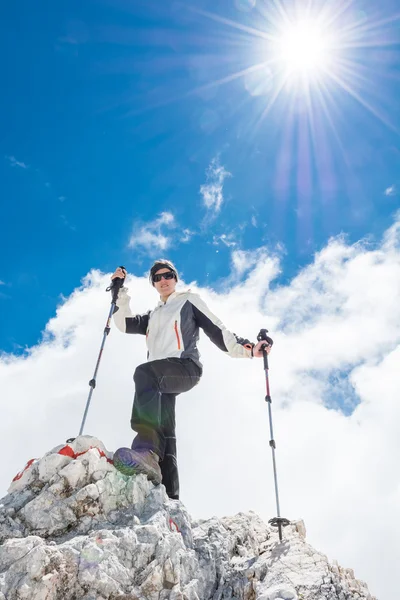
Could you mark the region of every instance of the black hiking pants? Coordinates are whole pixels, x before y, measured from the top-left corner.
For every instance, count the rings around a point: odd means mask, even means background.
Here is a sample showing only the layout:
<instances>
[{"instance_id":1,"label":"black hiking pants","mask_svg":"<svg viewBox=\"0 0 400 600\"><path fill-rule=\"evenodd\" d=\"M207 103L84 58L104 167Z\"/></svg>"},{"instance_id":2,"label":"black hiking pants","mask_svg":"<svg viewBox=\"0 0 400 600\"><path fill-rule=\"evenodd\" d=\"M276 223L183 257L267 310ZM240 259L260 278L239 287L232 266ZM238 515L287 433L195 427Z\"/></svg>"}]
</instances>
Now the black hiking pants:
<instances>
[{"instance_id":1,"label":"black hiking pants","mask_svg":"<svg viewBox=\"0 0 400 600\"><path fill-rule=\"evenodd\" d=\"M138 433L132 444L133 449L147 448L153 451L159 456L162 475L162 482L165 486L168 496L175 499L179 499L179 479L177 463L175 407L176 396L193 388L200 380L202 372L201 368L190 359L166 358L145 363L138 366L134 372L135 392L131 421L131 428Z\"/></svg>"}]
</instances>

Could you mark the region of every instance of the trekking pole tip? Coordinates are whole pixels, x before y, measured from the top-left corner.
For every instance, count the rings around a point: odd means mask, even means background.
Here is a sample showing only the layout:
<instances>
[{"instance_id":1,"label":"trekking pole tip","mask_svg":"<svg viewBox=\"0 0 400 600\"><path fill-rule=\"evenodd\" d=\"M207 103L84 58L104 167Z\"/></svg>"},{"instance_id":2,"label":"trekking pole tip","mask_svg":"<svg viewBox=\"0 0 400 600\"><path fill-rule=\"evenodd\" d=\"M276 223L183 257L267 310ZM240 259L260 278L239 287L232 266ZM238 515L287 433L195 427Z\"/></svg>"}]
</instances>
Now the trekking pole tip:
<instances>
[{"instance_id":1,"label":"trekking pole tip","mask_svg":"<svg viewBox=\"0 0 400 600\"><path fill-rule=\"evenodd\" d=\"M276 517L271 519L267 522L273 527L277 527L278 528L279 538L281 542L282 540L282 532L283 528L289 525L290 525L290 521L288 519L281 517Z\"/></svg>"}]
</instances>

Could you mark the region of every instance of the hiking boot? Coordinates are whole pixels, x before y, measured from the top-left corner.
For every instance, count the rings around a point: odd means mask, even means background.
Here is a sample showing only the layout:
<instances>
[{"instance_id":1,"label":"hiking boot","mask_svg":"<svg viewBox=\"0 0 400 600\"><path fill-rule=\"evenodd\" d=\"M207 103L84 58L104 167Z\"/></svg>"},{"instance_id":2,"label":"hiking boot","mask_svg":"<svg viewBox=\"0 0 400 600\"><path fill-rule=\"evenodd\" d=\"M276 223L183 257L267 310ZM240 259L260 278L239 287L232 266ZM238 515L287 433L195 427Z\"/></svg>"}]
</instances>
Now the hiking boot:
<instances>
[{"instance_id":1,"label":"hiking boot","mask_svg":"<svg viewBox=\"0 0 400 600\"><path fill-rule=\"evenodd\" d=\"M131 476L138 474L143 474L156 485L160 484L162 479L161 470L159 464L159 458L157 454L150 450L146 449L142 449L132 450L133 449L123 447L118 449L114 454L113 461L114 465L117 470L125 475Z\"/></svg>"}]
</instances>

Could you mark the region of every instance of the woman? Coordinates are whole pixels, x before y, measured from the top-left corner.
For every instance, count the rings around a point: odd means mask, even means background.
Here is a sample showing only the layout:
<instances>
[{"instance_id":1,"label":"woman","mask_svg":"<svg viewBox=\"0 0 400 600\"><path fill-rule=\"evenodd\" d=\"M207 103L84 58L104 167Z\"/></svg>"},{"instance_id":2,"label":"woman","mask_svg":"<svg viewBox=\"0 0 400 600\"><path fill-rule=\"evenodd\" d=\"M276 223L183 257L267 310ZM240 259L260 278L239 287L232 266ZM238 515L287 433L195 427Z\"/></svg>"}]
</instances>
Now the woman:
<instances>
[{"instance_id":1,"label":"woman","mask_svg":"<svg viewBox=\"0 0 400 600\"><path fill-rule=\"evenodd\" d=\"M199 383L202 373L202 365L197 347L200 326L216 346L232 357L243 358L262 357L264 340L256 345L228 331L223 324L208 308L199 295L189 291L175 292L178 274L174 265L168 260L160 259L153 264L148 278L161 297L155 309L141 315L132 315L129 304L130 298L125 287L121 287L114 316L115 325L123 332L146 335L148 362L138 366L134 372L135 394L130 425L137 434L130 448L119 448L114 455L114 466L125 475L143 473L156 484L163 483L170 498L179 499L179 481L176 454L175 413L175 401L178 394L188 391ZM126 271L119 267L111 277L126 278Z\"/></svg>"}]
</instances>

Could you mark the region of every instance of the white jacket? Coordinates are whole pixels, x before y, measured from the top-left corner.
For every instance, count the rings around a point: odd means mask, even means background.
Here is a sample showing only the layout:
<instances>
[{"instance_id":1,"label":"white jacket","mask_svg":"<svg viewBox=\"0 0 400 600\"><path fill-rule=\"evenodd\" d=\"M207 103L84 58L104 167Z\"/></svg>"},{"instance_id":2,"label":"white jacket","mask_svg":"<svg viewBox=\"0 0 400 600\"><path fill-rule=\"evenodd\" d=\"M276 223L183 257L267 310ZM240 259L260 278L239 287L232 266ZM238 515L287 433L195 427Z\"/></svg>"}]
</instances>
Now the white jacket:
<instances>
[{"instance_id":1,"label":"white jacket","mask_svg":"<svg viewBox=\"0 0 400 600\"><path fill-rule=\"evenodd\" d=\"M160 301L155 309L141 315L132 315L129 304L130 298L127 292L127 288L121 288L117 302L117 309L114 313L114 321L119 330L125 333L134 333L146 335L146 339L148 352L147 357L149 361L164 359L168 357L189 358L201 367L200 355L196 345L199 338L199 327L201 327L214 344L223 351L235 358L252 358L252 352L243 345L251 343L226 329L224 325L209 309L199 295L190 291L182 292L175 292L169 296L166 302Z\"/></svg>"}]
</instances>

